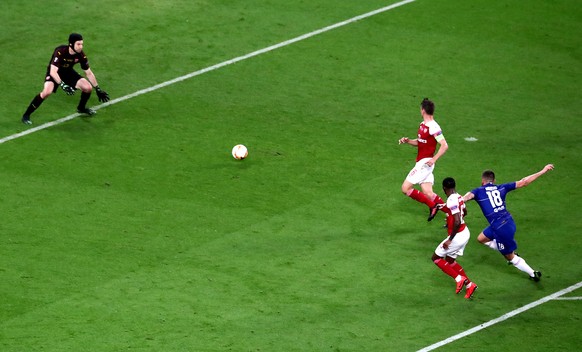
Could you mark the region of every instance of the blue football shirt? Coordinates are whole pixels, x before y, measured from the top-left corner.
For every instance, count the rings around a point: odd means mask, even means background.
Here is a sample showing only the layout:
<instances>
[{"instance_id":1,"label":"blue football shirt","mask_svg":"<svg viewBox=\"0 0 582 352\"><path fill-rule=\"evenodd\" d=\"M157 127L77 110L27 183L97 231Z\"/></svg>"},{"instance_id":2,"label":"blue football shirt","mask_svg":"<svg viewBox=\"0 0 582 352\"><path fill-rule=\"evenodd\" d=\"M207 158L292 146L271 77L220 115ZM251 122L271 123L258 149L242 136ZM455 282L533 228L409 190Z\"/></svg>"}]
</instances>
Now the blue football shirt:
<instances>
[{"instance_id":1,"label":"blue football shirt","mask_svg":"<svg viewBox=\"0 0 582 352\"><path fill-rule=\"evenodd\" d=\"M495 223L501 220L511 218L511 214L507 211L505 200L507 193L516 189L516 182L497 185L490 183L482 186L471 191L474 194L475 198L488 222L495 227ZM498 224L501 225L502 221Z\"/></svg>"}]
</instances>

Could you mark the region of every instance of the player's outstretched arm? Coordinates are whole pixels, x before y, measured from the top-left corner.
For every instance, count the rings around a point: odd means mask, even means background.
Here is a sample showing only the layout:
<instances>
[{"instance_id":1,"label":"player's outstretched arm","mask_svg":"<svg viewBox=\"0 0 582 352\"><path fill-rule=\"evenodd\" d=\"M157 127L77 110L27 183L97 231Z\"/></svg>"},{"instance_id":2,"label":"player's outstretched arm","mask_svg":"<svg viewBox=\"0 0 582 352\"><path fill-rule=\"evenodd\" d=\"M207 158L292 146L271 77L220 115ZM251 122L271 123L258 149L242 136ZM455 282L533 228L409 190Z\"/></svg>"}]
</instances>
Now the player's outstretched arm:
<instances>
[{"instance_id":1,"label":"player's outstretched arm","mask_svg":"<svg viewBox=\"0 0 582 352\"><path fill-rule=\"evenodd\" d=\"M531 175L525 177L518 181L516 181L516 188L519 188L524 187L528 185L534 181L539 177L549 171L554 169L554 165L552 164L547 164L543 169L538 172Z\"/></svg>"},{"instance_id":2,"label":"player's outstretched arm","mask_svg":"<svg viewBox=\"0 0 582 352\"><path fill-rule=\"evenodd\" d=\"M108 93L103 90L98 86L95 87L95 88L97 96L99 101L105 103L103 102L108 102L110 99Z\"/></svg>"},{"instance_id":3,"label":"player's outstretched arm","mask_svg":"<svg viewBox=\"0 0 582 352\"><path fill-rule=\"evenodd\" d=\"M97 87L99 85L98 83L95 75L89 67L87 70L84 70L86 76L88 81L90 82L93 87Z\"/></svg>"},{"instance_id":4,"label":"player's outstretched arm","mask_svg":"<svg viewBox=\"0 0 582 352\"><path fill-rule=\"evenodd\" d=\"M100 88L98 84L97 80L94 74L91 69L88 69L84 71L87 77L87 78L91 84L95 89L99 102L106 102L110 100L109 94Z\"/></svg>"},{"instance_id":5,"label":"player's outstretched arm","mask_svg":"<svg viewBox=\"0 0 582 352\"><path fill-rule=\"evenodd\" d=\"M467 202L474 199L475 195L471 192L467 192L463 197L464 201Z\"/></svg>"},{"instance_id":6,"label":"player's outstretched arm","mask_svg":"<svg viewBox=\"0 0 582 352\"><path fill-rule=\"evenodd\" d=\"M61 85L63 82L58 73L58 67L54 65L51 64L50 66L50 70L49 74L58 85Z\"/></svg>"}]
</instances>

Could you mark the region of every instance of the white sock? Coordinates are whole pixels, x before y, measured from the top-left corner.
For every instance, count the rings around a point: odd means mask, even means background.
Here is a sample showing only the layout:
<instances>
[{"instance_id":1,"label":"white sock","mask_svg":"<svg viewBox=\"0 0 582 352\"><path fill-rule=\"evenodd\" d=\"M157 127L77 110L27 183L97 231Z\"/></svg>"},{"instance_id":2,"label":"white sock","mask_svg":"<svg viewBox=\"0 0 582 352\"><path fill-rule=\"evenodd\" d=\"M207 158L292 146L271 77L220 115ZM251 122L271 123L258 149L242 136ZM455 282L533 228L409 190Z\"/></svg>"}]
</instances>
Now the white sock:
<instances>
[{"instance_id":1,"label":"white sock","mask_svg":"<svg viewBox=\"0 0 582 352\"><path fill-rule=\"evenodd\" d=\"M497 245L497 243L495 239L494 239L490 241L483 244L494 250L498 250Z\"/></svg>"},{"instance_id":2,"label":"white sock","mask_svg":"<svg viewBox=\"0 0 582 352\"><path fill-rule=\"evenodd\" d=\"M513 259L509 262L512 264L518 269L526 273L531 277L535 276L534 275L534 270L528 265L524 259L516 255L515 255Z\"/></svg>"}]
</instances>

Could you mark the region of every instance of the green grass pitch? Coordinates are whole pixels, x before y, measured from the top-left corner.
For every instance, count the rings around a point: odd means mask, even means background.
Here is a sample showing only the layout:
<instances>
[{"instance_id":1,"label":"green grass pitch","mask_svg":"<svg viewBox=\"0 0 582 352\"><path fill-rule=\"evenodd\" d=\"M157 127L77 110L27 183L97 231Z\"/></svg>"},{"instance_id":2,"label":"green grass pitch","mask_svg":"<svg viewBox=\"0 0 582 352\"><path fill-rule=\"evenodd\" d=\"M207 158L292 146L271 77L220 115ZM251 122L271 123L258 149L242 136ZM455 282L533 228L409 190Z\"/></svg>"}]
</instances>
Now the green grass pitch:
<instances>
[{"instance_id":1,"label":"green grass pitch","mask_svg":"<svg viewBox=\"0 0 582 352\"><path fill-rule=\"evenodd\" d=\"M489 1L419 0L295 43L100 109L94 119L78 118L1 144L0 351L416 351L582 281L580 223L582 162L579 156L582 89L582 9L575 0ZM391 1L257 0L6 1L0 7L1 86L0 139L29 129L19 121L27 105L40 90L46 65L55 46L65 43L70 31L85 35L85 50L101 86L115 99L389 5ZM451 148L436 165L436 192L444 176L455 176L461 194L479 185L482 170L493 167L500 182L514 181L554 162L556 169L526 188L509 194L508 205L518 224L518 252L545 275L537 285L474 239L486 225L476 205L470 202L467 222L473 236L460 263L480 288L471 301L454 294L454 283L429 260L435 247L444 237L443 216L428 224L426 208L402 195L399 187L413 163L415 149L396 144L400 136L414 136L420 118L418 106L425 95L437 102L436 116ZM444 351L487 351L504 348L525 351L574 351L582 344L582 300L554 300L438 349ZM32 117L34 127L73 114L79 97L56 93ZM236 162L229 151L240 142L249 148L249 158ZM581 297L579 289L566 297ZM94 95L88 106L99 105Z\"/></svg>"}]
</instances>

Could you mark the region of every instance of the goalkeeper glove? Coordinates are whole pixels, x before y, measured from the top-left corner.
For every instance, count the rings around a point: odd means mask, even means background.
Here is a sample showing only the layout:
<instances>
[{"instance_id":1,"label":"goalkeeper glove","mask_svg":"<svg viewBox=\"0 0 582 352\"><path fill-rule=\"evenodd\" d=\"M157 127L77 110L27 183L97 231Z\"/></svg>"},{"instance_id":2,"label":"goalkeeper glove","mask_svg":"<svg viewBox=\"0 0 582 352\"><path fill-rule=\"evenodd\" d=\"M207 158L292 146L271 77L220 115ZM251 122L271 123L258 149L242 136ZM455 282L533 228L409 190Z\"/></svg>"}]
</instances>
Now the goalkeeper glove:
<instances>
[{"instance_id":1,"label":"goalkeeper glove","mask_svg":"<svg viewBox=\"0 0 582 352\"><path fill-rule=\"evenodd\" d=\"M110 100L110 98L107 92L103 91L98 85L96 88L95 86L97 97L98 95L98 100L101 102L106 102Z\"/></svg>"},{"instance_id":2,"label":"goalkeeper glove","mask_svg":"<svg viewBox=\"0 0 582 352\"><path fill-rule=\"evenodd\" d=\"M75 89L72 87L68 85L63 81L61 81L60 86L66 93L68 95L73 95L75 93Z\"/></svg>"}]
</instances>

